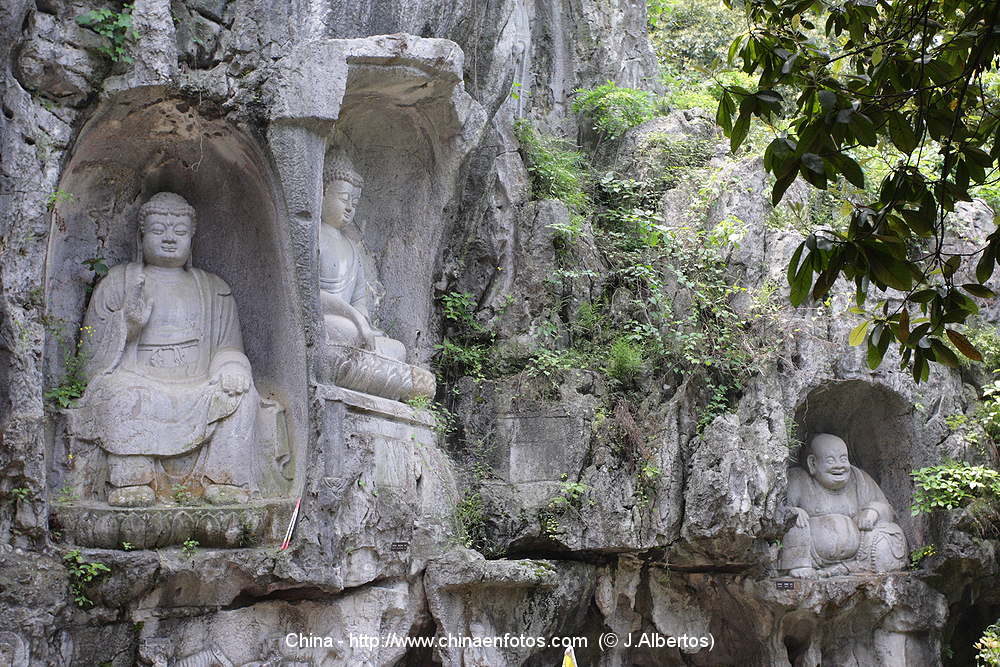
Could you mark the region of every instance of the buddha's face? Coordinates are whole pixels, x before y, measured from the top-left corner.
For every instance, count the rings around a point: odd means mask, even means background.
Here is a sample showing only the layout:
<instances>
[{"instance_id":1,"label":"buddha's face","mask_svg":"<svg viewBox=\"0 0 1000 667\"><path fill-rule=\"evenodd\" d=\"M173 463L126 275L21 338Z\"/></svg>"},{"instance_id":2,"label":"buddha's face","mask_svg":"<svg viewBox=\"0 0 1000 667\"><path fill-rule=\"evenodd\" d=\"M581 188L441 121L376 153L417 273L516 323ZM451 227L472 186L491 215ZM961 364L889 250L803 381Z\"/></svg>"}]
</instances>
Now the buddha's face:
<instances>
[{"instance_id":1,"label":"buddha's face","mask_svg":"<svg viewBox=\"0 0 1000 667\"><path fill-rule=\"evenodd\" d=\"M159 213L150 213L144 221L142 244L145 262L150 265L173 268L184 266L190 255L193 230L190 217L185 214L176 215Z\"/></svg>"},{"instance_id":2,"label":"buddha's face","mask_svg":"<svg viewBox=\"0 0 1000 667\"><path fill-rule=\"evenodd\" d=\"M851 469L846 443L839 437L827 434L815 436L811 443L811 453L806 460L810 474L825 488L832 490L838 490L844 487L850 479Z\"/></svg>"},{"instance_id":3,"label":"buddha's face","mask_svg":"<svg viewBox=\"0 0 1000 667\"><path fill-rule=\"evenodd\" d=\"M328 185L324 194L323 207L323 222L329 224L338 229L344 228L353 221L360 196L360 189L347 181L332 181Z\"/></svg>"}]
</instances>

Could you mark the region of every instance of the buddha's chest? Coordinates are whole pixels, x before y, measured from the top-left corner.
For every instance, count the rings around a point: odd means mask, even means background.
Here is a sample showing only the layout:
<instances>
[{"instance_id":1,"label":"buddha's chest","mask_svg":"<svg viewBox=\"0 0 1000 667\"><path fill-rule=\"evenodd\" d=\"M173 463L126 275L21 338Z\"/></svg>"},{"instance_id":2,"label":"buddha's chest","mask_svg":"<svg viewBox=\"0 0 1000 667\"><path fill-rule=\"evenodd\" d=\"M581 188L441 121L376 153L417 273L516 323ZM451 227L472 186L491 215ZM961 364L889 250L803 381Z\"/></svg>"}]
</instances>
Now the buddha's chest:
<instances>
[{"instance_id":1,"label":"buddha's chest","mask_svg":"<svg viewBox=\"0 0 1000 667\"><path fill-rule=\"evenodd\" d=\"M340 274L353 264L354 254L352 244L345 237L336 238L326 235L321 238L320 249L321 271Z\"/></svg>"},{"instance_id":2,"label":"buddha's chest","mask_svg":"<svg viewBox=\"0 0 1000 667\"><path fill-rule=\"evenodd\" d=\"M146 284L146 298L152 305L150 316L139 337L138 348L140 364L152 368L176 368L189 366L197 362L199 345L202 337L202 307L200 294L194 279L187 274L173 278Z\"/></svg>"},{"instance_id":3,"label":"buddha's chest","mask_svg":"<svg viewBox=\"0 0 1000 667\"><path fill-rule=\"evenodd\" d=\"M812 494L802 500L802 506L810 516L835 514L853 517L858 513L860 509L857 497L852 488L846 488L840 492L832 492L816 485Z\"/></svg>"}]
</instances>

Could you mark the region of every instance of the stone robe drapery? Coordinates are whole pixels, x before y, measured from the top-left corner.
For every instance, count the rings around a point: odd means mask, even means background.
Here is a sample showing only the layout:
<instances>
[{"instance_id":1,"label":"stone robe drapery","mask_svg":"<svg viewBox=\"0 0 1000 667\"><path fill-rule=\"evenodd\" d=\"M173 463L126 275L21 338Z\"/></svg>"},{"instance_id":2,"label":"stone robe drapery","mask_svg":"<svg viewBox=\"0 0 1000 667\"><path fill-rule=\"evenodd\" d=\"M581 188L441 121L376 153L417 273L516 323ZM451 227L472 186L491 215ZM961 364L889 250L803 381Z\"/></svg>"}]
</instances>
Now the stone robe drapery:
<instances>
[{"instance_id":1,"label":"stone robe drapery","mask_svg":"<svg viewBox=\"0 0 1000 667\"><path fill-rule=\"evenodd\" d=\"M110 454L167 457L189 453L211 439L212 449L244 470L253 466L239 463L239 451L249 455L253 445L254 420L259 399L253 387L243 395L227 396L216 379L227 365L251 378L250 363L244 355L235 301L227 284L219 277L195 268L186 269L195 281L200 302L200 318L190 337L196 341L195 345L162 348L161 356L181 355L186 363L175 378L156 368L156 362L141 362L138 339L128 339L125 312L126 289L144 269L141 263L114 266L95 289L84 321L82 352L88 386L76 409L68 411L71 432L80 439L93 441ZM248 477L238 469L231 471L234 480L213 480L219 483L237 483ZM234 422L230 428L219 427L224 422Z\"/></svg>"},{"instance_id":2,"label":"stone robe drapery","mask_svg":"<svg viewBox=\"0 0 1000 667\"><path fill-rule=\"evenodd\" d=\"M900 527L893 522L894 514L891 506L876 482L861 469L851 465L850 479L842 489L833 491L825 488L802 468L793 468L789 473L787 504L802 509L809 517L808 527L793 526L785 536L779 562L779 569L786 570L811 567L820 569L842 564L847 572L883 572L898 569L905 563L906 542ZM875 509L879 518L871 531L861 531L857 525L858 516L865 509Z\"/></svg>"}]
</instances>

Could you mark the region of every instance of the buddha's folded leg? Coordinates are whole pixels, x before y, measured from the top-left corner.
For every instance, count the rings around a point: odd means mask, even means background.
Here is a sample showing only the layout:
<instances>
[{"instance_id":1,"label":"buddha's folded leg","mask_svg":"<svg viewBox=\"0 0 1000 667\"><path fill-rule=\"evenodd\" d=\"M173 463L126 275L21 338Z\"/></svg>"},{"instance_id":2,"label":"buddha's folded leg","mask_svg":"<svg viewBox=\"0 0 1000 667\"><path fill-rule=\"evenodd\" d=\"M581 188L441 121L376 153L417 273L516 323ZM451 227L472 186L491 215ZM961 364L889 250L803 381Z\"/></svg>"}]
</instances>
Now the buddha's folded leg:
<instances>
[{"instance_id":1,"label":"buddha's folded leg","mask_svg":"<svg viewBox=\"0 0 1000 667\"><path fill-rule=\"evenodd\" d=\"M107 457L110 484L115 487L121 487L151 484L154 480L154 465L152 457L133 455L123 456L109 453Z\"/></svg>"},{"instance_id":2,"label":"buddha's folded leg","mask_svg":"<svg viewBox=\"0 0 1000 667\"><path fill-rule=\"evenodd\" d=\"M201 474L208 501L222 504L245 501L250 493L257 491L260 467L256 428L257 411L261 399L252 386L241 398L239 406L228 416L216 422L202 463Z\"/></svg>"},{"instance_id":3,"label":"buddha's folded leg","mask_svg":"<svg viewBox=\"0 0 1000 667\"><path fill-rule=\"evenodd\" d=\"M154 463L152 457L133 455L122 455L108 454L108 461L109 481L112 487L108 495L108 503L113 506L136 507L152 505L155 501L155 494L151 485L154 480Z\"/></svg>"}]
</instances>

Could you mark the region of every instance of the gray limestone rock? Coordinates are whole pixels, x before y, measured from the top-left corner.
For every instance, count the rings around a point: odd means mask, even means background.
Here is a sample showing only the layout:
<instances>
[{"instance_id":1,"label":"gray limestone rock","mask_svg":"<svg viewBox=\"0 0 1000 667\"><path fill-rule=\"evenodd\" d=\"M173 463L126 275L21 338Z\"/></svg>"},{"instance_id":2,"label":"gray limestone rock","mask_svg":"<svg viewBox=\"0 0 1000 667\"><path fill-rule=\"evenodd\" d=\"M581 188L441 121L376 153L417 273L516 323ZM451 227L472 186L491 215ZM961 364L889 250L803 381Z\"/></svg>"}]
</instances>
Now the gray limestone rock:
<instances>
[{"instance_id":1,"label":"gray limestone rock","mask_svg":"<svg viewBox=\"0 0 1000 667\"><path fill-rule=\"evenodd\" d=\"M778 307L787 257L803 236L768 204L769 183L758 158L729 159L710 121L681 111L635 128L602 155L622 177L663 180L660 212L667 227L707 230L738 220L742 239L723 248L727 278L744 289L730 304L741 315L771 303L768 326L750 333L775 344L715 418L701 419L707 388L696 378L660 374L626 398L613 392L600 368L566 370L549 377L524 371L491 383L462 378L438 392L455 407L459 431L451 437L426 407L350 392L315 375L322 328L316 231L321 218L323 156L330 143L347 146L367 185L358 208L379 293L373 319L388 336L405 344L408 364L428 365L447 332L436 298L453 291L472 294L478 324L495 323L499 340L490 363L570 348L579 306L605 295L607 264L587 222L569 247L557 233L574 222L565 204L532 199L512 124L517 117L574 138L582 122L570 112L572 90L606 82L657 89L656 61L645 35L645 4L631 0L346 2L254 0L139 0L132 12L140 37L126 44L133 62L110 63L100 52L102 39L73 20L103 3L10 0L0 10L0 664L271 664L557 665L561 651L549 646L374 648L350 637L586 636L580 664L623 665L939 664L941 647L973 642L962 632L998 609L996 541L981 537L969 513L912 518L910 470L966 453L947 417L971 412L982 373L938 369L919 387L888 358L879 371L868 370L862 350L847 347L852 290L837 284L828 303ZM180 190L201 213L195 262L225 279L235 296L256 388L287 408L292 480L267 531L225 531L207 508L168 508L167 528L142 513L117 523L76 513L73 530L59 527L82 491L70 481L82 470L90 489L104 485L100 464L64 446L58 413L43 395L63 382L100 262L112 267L133 257L135 212L146 196L168 187ZM910 546L939 546L917 571L804 581L777 577L776 559L793 516L783 501L799 440L817 431L843 436L853 460L884 490ZM65 561L83 534L100 536L79 558L111 569L81 588L93 605L74 606ZM956 247L969 248L992 229L992 211L976 201L956 211ZM714 647L596 646L608 630L623 636L710 636ZM294 502L302 501L290 549L277 549ZM692 303L682 285L665 285L677 311ZM787 198L805 203L810 191L796 183ZM995 327L996 306L981 315ZM470 541L493 559L469 552Z\"/></svg>"}]
</instances>

